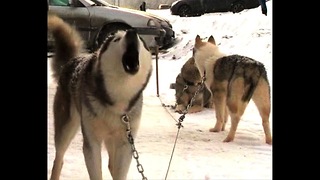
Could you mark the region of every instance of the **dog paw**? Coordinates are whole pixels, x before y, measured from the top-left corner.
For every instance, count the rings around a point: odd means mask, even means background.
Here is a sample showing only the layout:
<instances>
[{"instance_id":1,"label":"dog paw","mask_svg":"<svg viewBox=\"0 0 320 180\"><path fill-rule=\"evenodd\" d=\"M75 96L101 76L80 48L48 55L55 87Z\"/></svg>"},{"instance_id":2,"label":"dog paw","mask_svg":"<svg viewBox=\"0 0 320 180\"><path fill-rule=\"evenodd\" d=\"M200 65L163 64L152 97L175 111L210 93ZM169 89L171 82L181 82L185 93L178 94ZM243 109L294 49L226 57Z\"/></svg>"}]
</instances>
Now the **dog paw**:
<instances>
[{"instance_id":1,"label":"dog paw","mask_svg":"<svg viewBox=\"0 0 320 180\"><path fill-rule=\"evenodd\" d=\"M228 137L227 137L222 141L225 142L229 142L233 141L234 138Z\"/></svg>"},{"instance_id":2,"label":"dog paw","mask_svg":"<svg viewBox=\"0 0 320 180\"><path fill-rule=\"evenodd\" d=\"M192 114L190 113L196 113L202 111L200 110L195 110L190 109L189 111L188 109L188 113Z\"/></svg>"},{"instance_id":3,"label":"dog paw","mask_svg":"<svg viewBox=\"0 0 320 180\"><path fill-rule=\"evenodd\" d=\"M186 106L184 106L180 104L176 106L175 111L176 112L180 113L181 115L182 113L186 108L184 107Z\"/></svg>"},{"instance_id":4,"label":"dog paw","mask_svg":"<svg viewBox=\"0 0 320 180\"><path fill-rule=\"evenodd\" d=\"M270 145L272 145L272 139L266 139L266 143Z\"/></svg>"},{"instance_id":5,"label":"dog paw","mask_svg":"<svg viewBox=\"0 0 320 180\"><path fill-rule=\"evenodd\" d=\"M220 132L220 129L218 128L211 128L210 127L209 132Z\"/></svg>"},{"instance_id":6,"label":"dog paw","mask_svg":"<svg viewBox=\"0 0 320 180\"><path fill-rule=\"evenodd\" d=\"M202 106L196 105L192 106L192 107L188 109L188 113L195 113L199 112L203 110Z\"/></svg>"}]
</instances>

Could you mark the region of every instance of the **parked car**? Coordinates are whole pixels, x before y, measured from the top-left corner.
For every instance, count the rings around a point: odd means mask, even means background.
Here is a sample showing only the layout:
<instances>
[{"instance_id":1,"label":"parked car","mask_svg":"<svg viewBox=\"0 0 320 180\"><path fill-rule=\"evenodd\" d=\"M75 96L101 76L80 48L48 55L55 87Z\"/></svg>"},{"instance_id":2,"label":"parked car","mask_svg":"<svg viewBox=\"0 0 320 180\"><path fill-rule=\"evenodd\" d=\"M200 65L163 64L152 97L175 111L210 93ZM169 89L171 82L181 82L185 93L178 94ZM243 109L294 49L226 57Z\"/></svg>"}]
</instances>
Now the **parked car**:
<instances>
[{"instance_id":1,"label":"parked car","mask_svg":"<svg viewBox=\"0 0 320 180\"><path fill-rule=\"evenodd\" d=\"M170 8L171 14L174 15L178 15L182 17L195 16L200 16L206 13L223 12L231 12L236 13L240 12L245 9L249 9L258 7L260 4L259 5L259 0L178 0L174 2L173 2Z\"/></svg>"},{"instance_id":2,"label":"parked car","mask_svg":"<svg viewBox=\"0 0 320 180\"><path fill-rule=\"evenodd\" d=\"M97 49L108 35L118 30L125 30L131 28L136 29L138 33L145 41L147 45L151 48L157 45L160 49L171 45L175 40L175 34L169 21L162 17L146 12L127 8L123 8L109 4L102 0L72 0L70 5L60 6L55 5L49 0L49 5L48 9L49 13L55 13L64 20L74 26L78 30L85 41L88 49L92 51ZM48 51L52 51L54 46L54 42L51 34L48 32Z\"/></svg>"}]
</instances>

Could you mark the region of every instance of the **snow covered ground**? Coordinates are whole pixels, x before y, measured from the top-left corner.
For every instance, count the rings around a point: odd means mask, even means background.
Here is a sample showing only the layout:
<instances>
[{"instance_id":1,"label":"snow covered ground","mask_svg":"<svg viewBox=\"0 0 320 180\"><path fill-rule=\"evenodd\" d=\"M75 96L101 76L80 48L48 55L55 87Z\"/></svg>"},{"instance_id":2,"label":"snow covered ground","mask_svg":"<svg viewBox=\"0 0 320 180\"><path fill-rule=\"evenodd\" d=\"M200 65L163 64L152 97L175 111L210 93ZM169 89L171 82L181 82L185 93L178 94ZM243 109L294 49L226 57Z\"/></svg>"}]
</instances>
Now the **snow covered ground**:
<instances>
[{"instance_id":1,"label":"snow covered ground","mask_svg":"<svg viewBox=\"0 0 320 180\"><path fill-rule=\"evenodd\" d=\"M156 64L155 55L153 60L154 70L150 82L144 92L144 101L141 125L135 141L135 146L139 154L139 161L144 169L144 175L149 179L240 179L251 179L258 180L272 179L272 146L265 144L264 139L264 134L259 114L254 104L250 102L239 124L234 142L225 143L221 142L227 135L230 125L229 121L226 127L226 131L215 133L209 132L209 128L213 127L215 123L215 112L209 109L193 114L187 114L181 125L185 126L178 131L176 124L181 114L176 113L169 107L163 107L162 102L166 105L174 105L175 101L174 95L176 91L169 89L170 83L174 83L182 66L191 56L195 38L197 34L204 38L213 35L221 50L228 54L239 54L248 56L264 63L267 70L272 92L272 1L267 1L268 16L262 15L260 7L235 14L231 13L216 13L206 14L199 17L189 17L185 18L170 15L170 10L146 10L167 18L172 24L179 42L173 47L159 54L158 64L159 74L159 97L157 96L156 73ZM61 180L89 180L82 152L82 136L79 130L66 153L62 171ZM48 66L48 178L50 177L55 153L53 137L53 127L52 104L56 85L50 76L50 67ZM104 179L111 179L108 169L108 155L104 148L102 157L103 173ZM133 158L127 179L141 179L141 175L136 168L136 162ZM177 140L173 155L172 152L176 136ZM272 131L272 110L270 120Z\"/></svg>"}]
</instances>

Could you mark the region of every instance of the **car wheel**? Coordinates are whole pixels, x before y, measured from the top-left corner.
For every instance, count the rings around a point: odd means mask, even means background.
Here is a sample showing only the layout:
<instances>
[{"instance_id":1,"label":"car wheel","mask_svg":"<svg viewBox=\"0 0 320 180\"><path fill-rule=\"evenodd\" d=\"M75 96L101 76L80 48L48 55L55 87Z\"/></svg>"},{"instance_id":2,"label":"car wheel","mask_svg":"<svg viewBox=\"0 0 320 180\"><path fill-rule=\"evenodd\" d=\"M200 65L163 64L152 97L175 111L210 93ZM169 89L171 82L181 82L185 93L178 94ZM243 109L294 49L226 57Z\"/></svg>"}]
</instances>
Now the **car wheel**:
<instances>
[{"instance_id":1,"label":"car wheel","mask_svg":"<svg viewBox=\"0 0 320 180\"><path fill-rule=\"evenodd\" d=\"M191 7L187 5L181 5L179 9L178 8L178 12L179 16L184 17L186 17L191 14Z\"/></svg>"},{"instance_id":2,"label":"car wheel","mask_svg":"<svg viewBox=\"0 0 320 180\"><path fill-rule=\"evenodd\" d=\"M234 2L234 4L232 4L231 9L232 12L234 13L238 13L244 10L244 7L243 2L239 1L238 2Z\"/></svg>"},{"instance_id":3,"label":"car wheel","mask_svg":"<svg viewBox=\"0 0 320 180\"><path fill-rule=\"evenodd\" d=\"M131 28L130 26L122 24L111 24L113 25L108 25L103 28L100 32L97 39L95 44L96 44L94 48L94 50L98 49L103 43L107 37L116 32L119 30L126 30Z\"/></svg>"}]
</instances>

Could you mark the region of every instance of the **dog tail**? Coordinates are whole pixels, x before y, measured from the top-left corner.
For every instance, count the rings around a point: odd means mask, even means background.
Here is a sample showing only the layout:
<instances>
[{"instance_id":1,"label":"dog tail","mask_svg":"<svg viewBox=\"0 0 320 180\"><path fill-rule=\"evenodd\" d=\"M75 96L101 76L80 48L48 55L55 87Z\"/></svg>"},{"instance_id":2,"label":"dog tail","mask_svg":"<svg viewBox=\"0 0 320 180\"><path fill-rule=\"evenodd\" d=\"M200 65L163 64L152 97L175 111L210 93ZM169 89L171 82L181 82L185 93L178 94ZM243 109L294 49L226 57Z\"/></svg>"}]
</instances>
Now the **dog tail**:
<instances>
[{"instance_id":1,"label":"dog tail","mask_svg":"<svg viewBox=\"0 0 320 180\"><path fill-rule=\"evenodd\" d=\"M62 67L72 58L77 56L83 49L83 41L79 33L72 27L57 16L53 14L49 13L48 16L48 30L52 35L54 39L55 45L55 55L51 64L53 73L53 77L57 80L59 79L59 71L60 73Z\"/></svg>"},{"instance_id":2,"label":"dog tail","mask_svg":"<svg viewBox=\"0 0 320 180\"><path fill-rule=\"evenodd\" d=\"M254 92L258 84L260 79L264 79L268 84L269 83L267 77L267 73L265 68L263 64L259 62L256 62L256 67L253 72L254 72L247 81L249 85L249 86L245 92L242 98L243 101L249 101L253 95Z\"/></svg>"}]
</instances>

